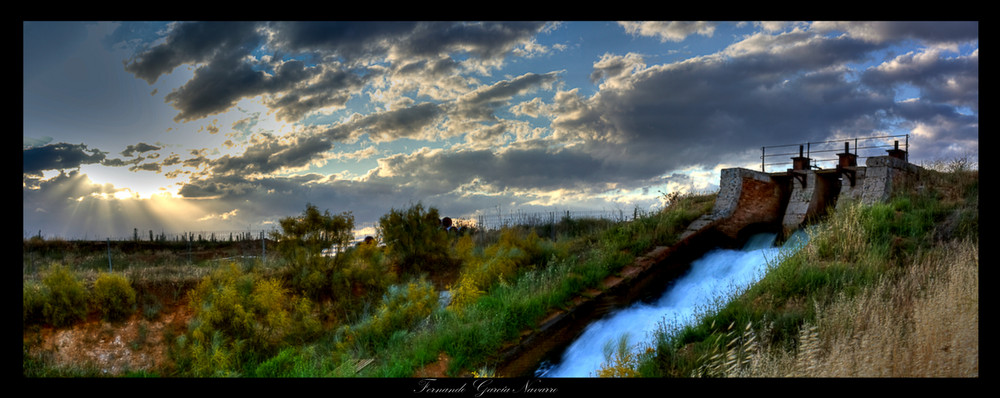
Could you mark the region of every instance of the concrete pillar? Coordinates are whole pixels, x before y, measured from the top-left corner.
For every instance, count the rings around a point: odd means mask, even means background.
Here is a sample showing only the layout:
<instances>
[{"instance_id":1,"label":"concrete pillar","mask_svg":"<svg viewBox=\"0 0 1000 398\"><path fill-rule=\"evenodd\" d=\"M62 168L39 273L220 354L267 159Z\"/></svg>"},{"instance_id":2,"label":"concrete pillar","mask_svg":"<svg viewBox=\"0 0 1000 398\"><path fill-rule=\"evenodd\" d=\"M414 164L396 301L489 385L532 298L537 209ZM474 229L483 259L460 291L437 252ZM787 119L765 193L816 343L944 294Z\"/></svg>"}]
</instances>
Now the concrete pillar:
<instances>
[{"instance_id":1,"label":"concrete pillar","mask_svg":"<svg viewBox=\"0 0 1000 398\"><path fill-rule=\"evenodd\" d=\"M792 187L782 220L782 225L786 232L800 228L804 223L812 218L821 216L825 214L828 206L833 205L834 196L839 188L838 176L833 173L826 173L822 175L814 171L800 171L796 173L803 175L804 183L800 183L797 179L792 181Z\"/></svg>"},{"instance_id":2,"label":"concrete pillar","mask_svg":"<svg viewBox=\"0 0 1000 398\"><path fill-rule=\"evenodd\" d=\"M893 190L906 181L919 180L922 169L918 166L914 165L894 156L871 157L866 160L867 170L863 185L863 191L861 196L862 202L866 205L870 205L888 200Z\"/></svg>"}]
</instances>

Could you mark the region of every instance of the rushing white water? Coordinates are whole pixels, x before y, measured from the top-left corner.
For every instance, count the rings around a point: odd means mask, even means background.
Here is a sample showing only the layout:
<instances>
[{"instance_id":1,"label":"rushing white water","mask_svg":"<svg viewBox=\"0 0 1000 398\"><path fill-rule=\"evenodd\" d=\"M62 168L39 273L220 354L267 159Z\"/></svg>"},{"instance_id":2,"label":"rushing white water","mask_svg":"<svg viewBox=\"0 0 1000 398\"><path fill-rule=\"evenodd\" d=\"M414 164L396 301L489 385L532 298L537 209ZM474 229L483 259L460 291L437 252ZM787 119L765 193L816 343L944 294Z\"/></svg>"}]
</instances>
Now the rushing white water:
<instances>
[{"instance_id":1,"label":"rushing white water","mask_svg":"<svg viewBox=\"0 0 1000 398\"><path fill-rule=\"evenodd\" d=\"M593 377L606 361L605 346L609 343L616 343L623 335L630 339L629 344L634 345L642 339L650 339L660 323L666 320L673 320L684 326L695 320L696 315L712 307L719 300L727 300L735 293L759 280L766 272L769 266L776 263L780 258L798 250L807 241L807 235L799 230L779 248L774 246L775 234L758 234L751 238L742 250L717 249L709 252L691 264L689 271L670 285L658 300L650 303L641 302L614 312L587 326L581 336L566 349L559 363L545 363L535 372L538 377Z\"/></svg>"}]
</instances>

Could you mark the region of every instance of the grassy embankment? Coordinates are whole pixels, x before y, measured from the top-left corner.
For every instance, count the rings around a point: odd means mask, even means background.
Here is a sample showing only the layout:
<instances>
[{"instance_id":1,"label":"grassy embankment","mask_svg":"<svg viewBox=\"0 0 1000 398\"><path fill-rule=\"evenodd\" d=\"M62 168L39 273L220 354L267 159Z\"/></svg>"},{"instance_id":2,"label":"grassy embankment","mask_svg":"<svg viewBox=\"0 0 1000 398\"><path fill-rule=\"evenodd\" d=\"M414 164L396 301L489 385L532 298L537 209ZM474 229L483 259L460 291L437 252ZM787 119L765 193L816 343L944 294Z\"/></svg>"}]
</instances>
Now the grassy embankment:
<instances>
[{"instance_id":1,"label":"grassy embankment","mask_svg":"<svg viewBox=\"0 0 1000 398\"><path fill-rule=\"evenodd\" d=\"M688 326L663 323L654 340L633 348L620 343L607 346L608 361L601 371L601 376L630 377L977 377L979 373L978 306L978 171L964 167L964 161L931 167L918 183L899 190L888 202L866 207L855 205L838 211L812 231L809 245L786 261L773 265L766 277L726 302L704 309L700 322Z\"/></svg>"},{"instance_id":2,"label":"grassy embankment","mask_svg":"<svg viewBox=\"0 0 1000 398\"><path fill-rule=\"evenodd\" d=\"M171 363L163 368L130 373L143 376L410 377L419 369L446 356L448 374L491 375L492 353L553 308L558 308L576 293L594 285L655 245L670 244L687 223L711 208L713 195L678 198L665 210L627 223L610 225L589 220L562 220L556 232L535 233L515 227L476 242L462 238L451 241L447 255L459 276L450 287L454 297L447 307L437 306L438 295L425 272L398 272L385 250L370 248L350 250L317 273L305 273L296 259L280 259L263 263L181 266L127 267L125 271L134 287L162 284L196 287L174 294L187 298L194 315L187 329L166 339L171 345ZM918 186L902 191L886 204L840 210L816 229L808 246L732 301L707 310L701 323L690 326L664 325L657 339L635 354L623 349L611 354L601 376L681 377L704 376L978 376L978 172L957 167L945 172L930 172ZM92 313L121 314L101 308L117 301L85 299L99 275L68 274L63 267L25 277L25 327L66 322L82 315L59 310L58 302L90 302ZM27 355L29 342L25 342L24 372L26 376L99 376L101 371L86 364L58 369L41 357ZM142 293L131 308L155 319L156 300ZM313 286L321 294L308 294L298 288Z\"/></svg>"},{"instance_id":3,"label":"grassy embankment","mask_svg":"<svg viewBox=\"0 0 1000 398\"><path fill-rule=\"evenodd\" d=\"M201 262L191 267L182 260L166 261L167 252L145 253L159 262L132 262L113 252L117 272L127 276L129 282L120 291L138 287L134 300L120 305L142 314L149 320L155 319L163 306L152 290L168 291L175 299L186 302L193 315L186 330L167 332L171 362L160 369L141 370L124 375L157 376L338 377L408 377L442 357L448 358L446 374L490 375L496 350L552 310L561 307L582 290L591 288L652 247L671 244L688 223L711 208L715 195L671 196L668 208L624 223L566 218L557 223L529 227L513 227L480 236L451 237L438 263L404 270L393 256L404 249L363 246L349 249L331 261L295 255L254 262ZM65 326L101 311L106 302L95 299L93 281L105 274L100 254L68 254L55 250L25 261L25 328L38 328L48 325ZM47 361L44 355L28 355L31 342L25 342L24 375L29 376L100 376L101 370L86 362L62 368ZM452 297L447 307L438 305L438 292L429 281L437 272L458 274L449 287ZM74 292L72 302L62 299L66 290ZM409 252L427 253L425 246ZM357 373L358 363L367 365ZM71 308L86 308L85 314Z\"/></svg>"}]
</instances>

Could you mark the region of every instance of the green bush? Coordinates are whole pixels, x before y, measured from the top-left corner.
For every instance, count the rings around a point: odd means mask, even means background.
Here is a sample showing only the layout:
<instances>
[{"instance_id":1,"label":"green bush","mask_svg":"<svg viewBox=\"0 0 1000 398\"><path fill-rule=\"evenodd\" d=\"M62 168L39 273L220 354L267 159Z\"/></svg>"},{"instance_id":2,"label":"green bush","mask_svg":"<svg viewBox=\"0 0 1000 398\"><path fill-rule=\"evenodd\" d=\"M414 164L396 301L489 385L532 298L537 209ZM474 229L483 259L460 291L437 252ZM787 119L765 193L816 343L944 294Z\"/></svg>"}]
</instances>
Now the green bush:
<instances>
[{"instance_id":1,"label":"green bush","mask_svg":"<svg viewBox=\"0 0 1000 398\"><path fill-rule=\"evenodd\" d=\"M345 313L352 313L360 311L367 305L376 304L391 285L397 282L397 275L393 271L390 263L382 248L374 244L361 244L338 255L335 264L335 269L332 275L332 291L334 304L341 311Z\"/></svg>"},{"instance_id":2,"label":"green bush","mask_svg":"<svg viewBox=\"0 0 1000 398\"><path fill-rule=\"evenodd\" d=\"M84 318L88 312L88 292L83 283L67 267L59 265L53 265L44 277L42 281L46 295L42 310L43 316L46 321L55 326L65 326Z\"/></svg>"},{"instance_id":3,"label":"green bush","mask_svg":"<svg viewBox=\"0 0 1000 398\"><path fill-rule=\"evenodd\" d=\"M95 281L92 294L92 299L94 304L101 313L105 320L113 321L123 319L129 315L135 310L136 298L136 293L127 278L121 274L107 273L101 273Z\"/></svg>"}]
</instances>

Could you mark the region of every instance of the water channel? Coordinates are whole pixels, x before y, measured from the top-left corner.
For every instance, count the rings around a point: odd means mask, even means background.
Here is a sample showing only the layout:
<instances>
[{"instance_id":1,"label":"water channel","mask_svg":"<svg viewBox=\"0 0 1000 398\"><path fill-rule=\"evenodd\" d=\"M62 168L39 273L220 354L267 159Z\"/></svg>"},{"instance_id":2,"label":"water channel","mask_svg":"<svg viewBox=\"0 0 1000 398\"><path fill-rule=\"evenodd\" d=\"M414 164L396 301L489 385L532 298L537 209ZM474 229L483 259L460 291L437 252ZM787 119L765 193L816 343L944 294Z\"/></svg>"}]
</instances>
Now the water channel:
<instances>
[{"instance_id":1,"label":"water channel","mask_svg":"<svg viewBox=\"0 0 1000 398\"><path fill-rule=\"evenodd\" d=\"M659 297L638 302L614 311L587 326L578 338L552 359L544 360L535 372L537 377L593 377L606 361L605 346L610 343L615 344L624 336L630 346L653 341L653 333L665 322L674 322L678 325L685 325L695 321L699 314L716 307L720 300L726 300L737 292L759 280L772 265L776 265L783 257L795 252L804 245L809 237L804 231L797 231L779 246L775 246L776 234L764 233L751 237L741 250L717 249L710 251L692 263L687 273L669 284Z\"/></svg>"}]
</instances>

